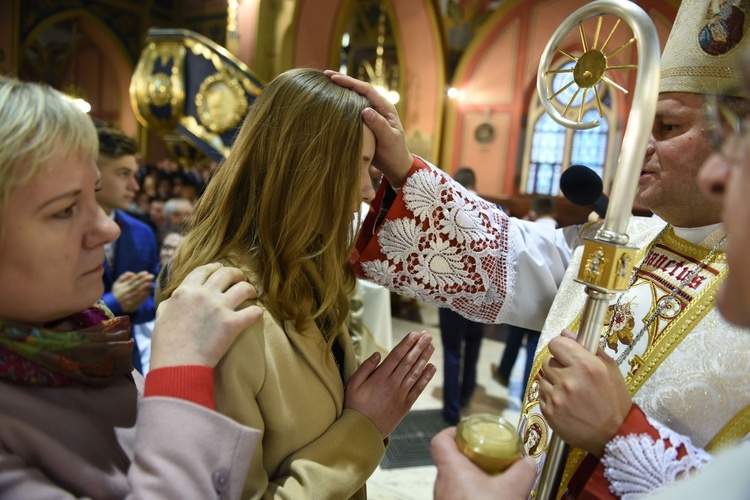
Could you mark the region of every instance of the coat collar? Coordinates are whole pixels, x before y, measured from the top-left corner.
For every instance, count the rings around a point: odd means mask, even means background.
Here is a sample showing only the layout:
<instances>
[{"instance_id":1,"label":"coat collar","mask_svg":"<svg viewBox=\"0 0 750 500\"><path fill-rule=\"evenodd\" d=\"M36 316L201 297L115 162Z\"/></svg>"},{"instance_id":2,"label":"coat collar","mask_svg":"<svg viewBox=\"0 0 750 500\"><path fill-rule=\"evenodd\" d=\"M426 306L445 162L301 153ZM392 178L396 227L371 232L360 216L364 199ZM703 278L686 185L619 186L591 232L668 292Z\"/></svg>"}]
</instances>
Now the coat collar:
<instances>
[{"instance_id":1,"label":"coat collar","mask_svg":"<svg viewBox=\"0 0 750 500\"><path fill-rule=\"evenodd\" d=\"M343 383L332 351L327 346L324 337L318 328L313 324L300 330L296 329L292 320L285 320L282 325L285 333L290 342L312 369L324 383L334 400L339 413L343 411L344 395L344 385L357 368L357 363L352 342L345 327L336 339L344 353L344 367L343 371L345 380Z\"/></svg>"}]
</instances>

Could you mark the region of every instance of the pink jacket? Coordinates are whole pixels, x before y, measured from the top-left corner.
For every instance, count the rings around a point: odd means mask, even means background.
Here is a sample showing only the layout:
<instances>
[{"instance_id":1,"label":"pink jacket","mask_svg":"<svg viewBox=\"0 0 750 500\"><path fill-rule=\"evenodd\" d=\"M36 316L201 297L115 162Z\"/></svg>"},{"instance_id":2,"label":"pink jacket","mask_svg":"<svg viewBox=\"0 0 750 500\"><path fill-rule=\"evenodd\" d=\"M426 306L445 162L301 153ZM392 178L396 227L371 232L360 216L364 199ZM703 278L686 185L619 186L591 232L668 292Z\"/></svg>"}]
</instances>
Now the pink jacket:
<instances>
[{"instance_id":1,"label":"pink jacket","mask_svg":"<svg viewBox=\"0 0 750 500\"><path fill-rule=\"evenodd\" d=\"M142 378L137 375L135 383L123 376L104 389L75 386L59 388L32 387L0 382L0 498L85 498L108 499L135 498L176 499L239 498L259 432L241 425L218 413L186 401L165 397L141 398Z\"/></svg>"}]
</instances>

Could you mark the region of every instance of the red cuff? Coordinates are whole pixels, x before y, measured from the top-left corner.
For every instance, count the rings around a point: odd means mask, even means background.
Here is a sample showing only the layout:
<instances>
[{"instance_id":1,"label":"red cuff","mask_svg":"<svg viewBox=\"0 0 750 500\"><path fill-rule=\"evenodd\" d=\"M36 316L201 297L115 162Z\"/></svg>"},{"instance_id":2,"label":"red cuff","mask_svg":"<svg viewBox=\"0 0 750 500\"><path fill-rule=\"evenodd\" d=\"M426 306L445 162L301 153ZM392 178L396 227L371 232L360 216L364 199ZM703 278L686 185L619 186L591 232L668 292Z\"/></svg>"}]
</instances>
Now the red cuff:
<instances>
[{"instance_id":1,"label":"red cuff","mask_svg":"<svg viewBox=\"0 0 750 500\"><path fill-rule=\"evenodd\" d=\"M625 419L618 430L615 436L623 436L633 434L647 434L651 437L656 440L660 439L659 432L649 423L645 414L636 404L632 404L630 409Z\"/></svg>"},{"instance_id":2,"label":"red cuff","mask_svg":"<svg viewBox=\"0 0 750 500\"><path fill-rule=\"evenodd\" d=\"M378 228L382 222L383 216L382 212L387 212L387 219L393 219L410 215L403 203L396 203L402 196L402 192L398 193L390 206L383 206L386 191L392 189L386 178L384 177L374 199L370 205L370 210L361 227L355 248L350 256L350 263L355 274L359 277L367 277L361 267L361 262L377 259L385 259L384 255L380 252L380 248L375 237ZM418 170L429 169L428 165L420 158L413 156L413 164L406 177L408 179ZM391 212L391 205L397 206Z\"/></svg>"},{"instance_id":3,"label":"red cuff","mask_svg":"<svg viewBox=\"0 0 750 500\"><path fill-rule=\"evenodd\" d=\"M171 397L185 400L214 410L214 368L200 365L188 365L159 368L151 371L147 374L144 391L144 397L159 396Z\"/></svg>"},{"instance_id":4,"label":"red cuff","mask_svg":"<svg viewBox=\"0 0 750 500\"><path fill-rule=\"evenodd\" d=\"M569 484L567 493L578 500L615 498L609 489L609 483L604 474L604 467L597 458L589 454L575 473ZM646 434L656 441L661 440L659 431L649 423L645 414L636 404L632 404L628 414L618 430L615 436L637 435ZM678 459L685 455L686 451L684 446L679 446L678 451Z\"/></svg>"},{"instance_id":5,"label":"red cuff","mask_svg":"<svg viewBox=\"0 0 750 500\"><path fill-rule=\"evenodd\" d=\"M575 498L581 500L615 498L609 490L609 483L604 476L604 468L599 459L591 454L587 454L568 484L568 488L565 498ZM655 430L649 425L645 415L637 405L632 404L628 414L615 435L620 436L635 433L646 433L650 434Z\"/></svg>"}]
</instances>

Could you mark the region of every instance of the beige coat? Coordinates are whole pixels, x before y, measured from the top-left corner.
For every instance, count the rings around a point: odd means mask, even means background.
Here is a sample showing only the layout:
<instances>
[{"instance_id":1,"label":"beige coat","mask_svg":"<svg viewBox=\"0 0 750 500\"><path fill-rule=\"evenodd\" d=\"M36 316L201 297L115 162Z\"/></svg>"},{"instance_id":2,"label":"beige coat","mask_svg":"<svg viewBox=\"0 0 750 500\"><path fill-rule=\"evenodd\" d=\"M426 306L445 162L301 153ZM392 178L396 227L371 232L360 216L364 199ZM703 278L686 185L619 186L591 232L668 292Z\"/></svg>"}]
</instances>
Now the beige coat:
<instances>
[{"instance_id":1,"label":"beige coat","mask_svg":"<svg viewBox=\"0 0 750 500\"><path fill-rule=\"evenodd\" d=\"M75 386L56 388L33 387L0 382L0 499L76 498L117 499L125 498L152 499L180 499L239 498L242 485L258 432L241 426L216 412L186 401L162 397L140 398L141 376L134 372L138 386L127 377L120 377L104 389Z\"/></svg>"},{"instance_id":2,"label":"beige coat","mask_svg":"<svg viewBox=\"0 0 750 500\"><path fill-rule=\"evenodd\" d=\"M315 326L299 333L290 321L280 323L265 309L263 318L242 334L217 369L216 401L217 409L241 423L261 430L263 434L252 461L244 491L244 498L334 499L365 498L364 484L382 459L385 447L379 431L368 418L355 410L343 410L344 388L336 363L319 330ZM339 339L345 354L344 372L347 380L357 367L349 334L343 333Z\"/></svg>"}]
</instances>

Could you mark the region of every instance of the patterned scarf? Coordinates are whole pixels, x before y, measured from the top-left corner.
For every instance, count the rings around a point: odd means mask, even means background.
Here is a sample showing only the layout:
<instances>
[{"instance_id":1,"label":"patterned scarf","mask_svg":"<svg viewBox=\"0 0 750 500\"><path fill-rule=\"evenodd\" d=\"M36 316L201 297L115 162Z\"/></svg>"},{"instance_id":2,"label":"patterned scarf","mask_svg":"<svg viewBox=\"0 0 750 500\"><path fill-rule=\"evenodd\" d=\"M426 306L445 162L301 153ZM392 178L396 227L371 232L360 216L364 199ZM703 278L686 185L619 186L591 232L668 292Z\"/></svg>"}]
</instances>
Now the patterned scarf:
<instances>
[{"instance_id":1,"label":"patterned scarf","mask_svg":"<svg viewBox=\"0 0 750 500\"><path fill-rule=\"evenodd\" d=\"M127 316L115 317L102 300L92 307L54 324L40 327L0 320L0 379L26 385L56 387L78 384L100 387L106 386L117 376L129 374L133 369L131 355L134 343L130 336L130 320Z\"/></svg>"}]
</instances>

